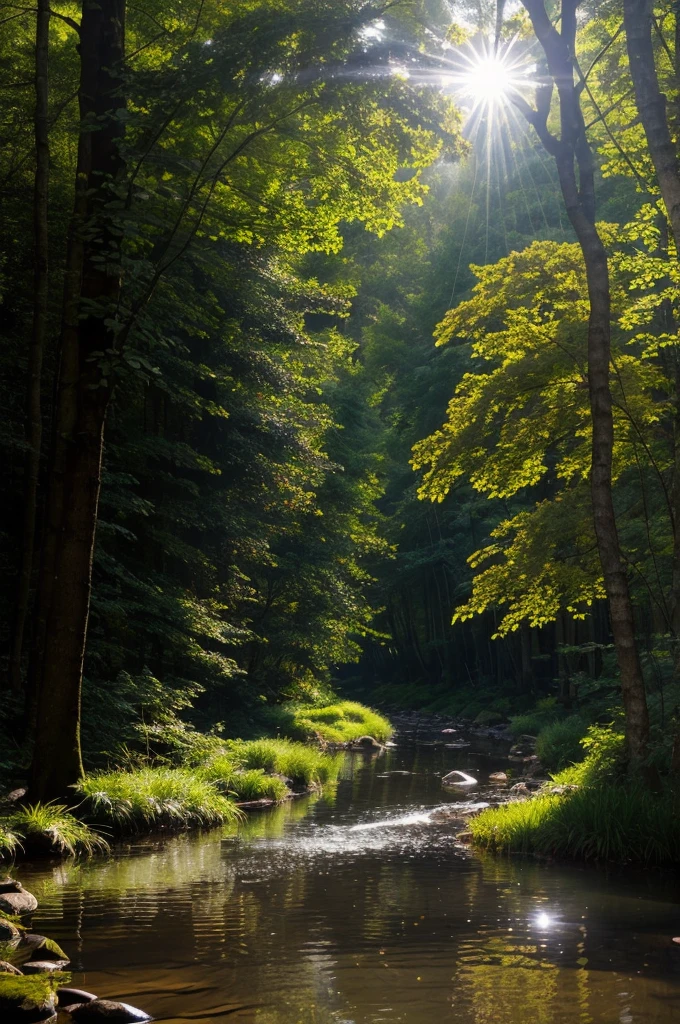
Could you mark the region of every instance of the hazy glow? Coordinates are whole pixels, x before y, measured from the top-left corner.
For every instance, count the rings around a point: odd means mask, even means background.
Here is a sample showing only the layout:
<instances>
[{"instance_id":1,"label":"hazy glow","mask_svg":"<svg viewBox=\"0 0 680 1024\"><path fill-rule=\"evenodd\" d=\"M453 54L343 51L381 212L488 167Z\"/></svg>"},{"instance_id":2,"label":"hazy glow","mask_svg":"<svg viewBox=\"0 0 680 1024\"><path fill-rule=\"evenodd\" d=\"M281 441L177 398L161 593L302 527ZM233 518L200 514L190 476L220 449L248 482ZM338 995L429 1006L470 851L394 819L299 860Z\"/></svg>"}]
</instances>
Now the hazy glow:
<instances>
[{"instance_id":1,"label":"hazy glow","mask_svg":"<svg viewBox=\"0 0 680 1024\"><path fill-rule=\"evenodd\" d=\"M554 922L552 917L548 914L544 912L542 912L537 915L536 920L536 924L540 929L545 930L551 927Z\"/></svg>"},{"instance_id":2,"label":"hazy glow","mask_svg":"<svg viewBox=\"0 0 680 1024\"><path fill-rule=\"evenodd\" d=\"M359 30L360 37L365 40L381 40L386 26L384 21L380 20L377 20Z\"/></svg>"}]
</instances>

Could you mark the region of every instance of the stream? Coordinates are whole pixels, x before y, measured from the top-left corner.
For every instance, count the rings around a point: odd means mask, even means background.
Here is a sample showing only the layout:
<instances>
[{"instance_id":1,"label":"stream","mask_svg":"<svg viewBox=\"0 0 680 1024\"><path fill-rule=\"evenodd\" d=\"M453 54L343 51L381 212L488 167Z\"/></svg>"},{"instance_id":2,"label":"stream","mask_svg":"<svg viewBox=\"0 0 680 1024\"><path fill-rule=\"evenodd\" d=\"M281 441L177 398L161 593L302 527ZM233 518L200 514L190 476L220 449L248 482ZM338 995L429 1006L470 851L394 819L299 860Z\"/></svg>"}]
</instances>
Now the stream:
<instances>
[{"instance_id":1,"label":"stream","mask_svg":"<svg viewBox=\"0 0 680 1024\"><path fill-rule=\"evenodd\" d=\"M57 940L72 958L73 984L139 1006L163 1021L242 1021L254 1024L574 1024L665 1024L680 1021L680 949L670 938L680 934L680 879L670 875L479 856L456 845L451 827L431 813L452 801L483 801L488 773L509 768L504 752L473 738L469 749L403 743L377 756L348 754L338 789L252 814L237 834L214 831L132 841L117 847L113 857L75 863L23 863L15 873L41 902L31 928ZM459 791L442 789L441 776L455 768L472 773L481 785Z\"/></svg>"}]
</instances>

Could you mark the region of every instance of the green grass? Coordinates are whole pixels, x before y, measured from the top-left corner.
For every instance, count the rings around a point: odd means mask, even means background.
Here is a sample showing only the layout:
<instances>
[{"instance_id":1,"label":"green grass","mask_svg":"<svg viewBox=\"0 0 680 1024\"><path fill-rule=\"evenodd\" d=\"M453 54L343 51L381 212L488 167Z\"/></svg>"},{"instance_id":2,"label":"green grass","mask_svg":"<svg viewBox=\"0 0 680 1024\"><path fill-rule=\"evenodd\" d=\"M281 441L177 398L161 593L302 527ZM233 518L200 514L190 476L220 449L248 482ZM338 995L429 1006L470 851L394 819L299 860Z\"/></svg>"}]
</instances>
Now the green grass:
<instances>
[{"instance_id":1,"label":"green grass","mask_svg":"<svg viewBox=\"0 0 680 1024\"><path fill-rule=\"evenodd\" d=\"M7 821L2 821L0 824L0 859L5 858L10 858L16 854L21 848L21 843L20 838L16 832L9 825Z\"/></svg>"},{"instance_id":2,"label":"green grass","mask_svg":"<svg viewBox=\"0 0 680 1024\"><path fill-rule=\"evenodd\" d=\"M536 752L542 765L549 771L559 771L580 760L584 756L581 743L587 731L587 724L578 716L570 716L562 720L558 720L544 727L539 733L536 744Z\"/></svg>"},{"instance_id":3,"label":"green grass","mask_svg":"<svg viewBox=\"0 0 680 1024\"><path fill-rule=\"evenodd\" d=\"M289 778L295 783L305 785L322 784L336 779L342 763L342 755L338 756L325 753L317 748L285 739L262 739L249 741L235 741L231 748L245 769L261 769L266 772L279 774Z\"/></svg>"},{"instance_id":4,"label":"green grass","mask_svg":"<svg viewBox=\"0 0 680 1024\"><path fill-rule=\"evenodd\" d=\"M328 743L347 743L367 735L384 742L392 735L393 729L388 720L376 712L356 702L350 701L343 701L324 707L301 706L291 710L290 724L294 735L303 738L311 738L316 737Z\"/></svg>"},{"instance_id":5,"label":"green grass","mask_svg":"<svg viewBox=\"0 0 680 1024\"><path fill-rule=\"evenodd\" d=\"M534 708L523 714L513 716L510 720L510 730L513 736L528 735L536 736L545 728L564 716L563 710L554 697L549 697L538 701Z\"/></svg>"},{"instance_id":6,"label":"green grass","mask_svg":"<svg viewBox=\"0 0 680 1024\"><path fill-rule=\"evenodd\" d=\"M213 783L191 770L180 768L150 767L129 771L113 771L89 774L77 787L78 794L84 802L86 813L97 821L107 822L119 830L128 831L141 828L170 827L182 828L233 822L242 816L234 803L221 794Z\"/></svg>"},{"instance_id":7,"label":"green grass","mask_svg":"<svg viewBox=\"0 0 680 1024\"><path fill-rule=\"evenodd\" d=\"M584 860L596 860L653 865L680 863L680 803L677 793L668 790L658 796L636 783L614 785L600 785L575 791L564 796L541 795L528 801L512 803L484 811L469 823L475 845L496 852L534 854Z\"/></svg>"},{"instance_id":8,"label":"green grass","mask_svg":"<svg viewBox=\"0 0 680 1024\"><path fill-rule=\"evenodd\" d=\"M284 781L277 776L267 775L262 768L254 768L247 770L240 770L238 761L230 754L220 754L209 761L198 770L202 777L217 785L221 792L226 792L240 802L263 799L270 799L278 802L289 796L290 790Z\"/></svg>"},{"instance_id":9,"label":"green grass","mask_svg":"<svg viewBox=\"0 0 680 1024\"><path fill-rule=\"evenodd\" d=\"M90 854L108 851L108 843L99 833L74 816L65 805L48 803L31 805L17 809L7 819L6 830L17 839L18 843L25 849L41 849L62 854L74 855L78 853Z\"/></svg>"}]
</instances>

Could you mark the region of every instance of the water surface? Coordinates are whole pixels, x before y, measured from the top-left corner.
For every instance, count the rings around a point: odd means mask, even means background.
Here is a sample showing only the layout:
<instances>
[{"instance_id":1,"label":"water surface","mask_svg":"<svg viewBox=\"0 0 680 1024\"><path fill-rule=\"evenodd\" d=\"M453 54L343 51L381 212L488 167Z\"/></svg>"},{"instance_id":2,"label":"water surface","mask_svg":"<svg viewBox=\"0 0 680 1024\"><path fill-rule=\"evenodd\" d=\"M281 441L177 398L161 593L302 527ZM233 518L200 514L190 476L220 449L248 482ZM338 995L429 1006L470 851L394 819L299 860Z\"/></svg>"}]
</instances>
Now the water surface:
<instances>
[{"instance_id":1,"label":"water surface","mask_svg":"<svg viewBox=\"0 0 680 1024\"><path fill-rule=\"evenodd\" d=\"M484 799L485 789L445 792L439 777L456 766L482 779L507 764L501 755L482 752L475 741L468 751L406 744L376 757L348 756L345 774L334 793L300 800L252 816L236 837L216 831L126 844L112 858L74 864L24 864L18 874L41 902L32 927L58 940L72 957L74 984L108 997L126 999L165 1021L241 1021L253 1024L583 1024L667 1024L680 1021L680 948L669 940L680 933L680 888L674 876L480 857L459 848L447 823L431 819L433 810L456 801L467 803Z\"/></svg>"}]
</instances>

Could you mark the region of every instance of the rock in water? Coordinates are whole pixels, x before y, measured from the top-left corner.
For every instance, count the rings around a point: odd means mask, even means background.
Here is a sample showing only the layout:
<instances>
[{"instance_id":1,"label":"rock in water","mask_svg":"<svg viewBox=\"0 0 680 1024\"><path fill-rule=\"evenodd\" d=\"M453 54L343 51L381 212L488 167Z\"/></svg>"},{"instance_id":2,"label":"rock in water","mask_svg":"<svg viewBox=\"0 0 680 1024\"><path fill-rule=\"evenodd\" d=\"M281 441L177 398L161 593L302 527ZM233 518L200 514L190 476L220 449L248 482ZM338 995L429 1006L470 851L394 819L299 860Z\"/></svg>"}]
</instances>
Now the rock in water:
<instances>
[{"instance_id":1,"label":"rock in water","mask_svg":"<svg viewBox=\"0 0 680 1024\"><path fill-rule=\"evenodd\" d=\"M69 960L42 960L34 961L32 960L24 965L24 974L28 975L33 974L46 974L55 972L64 971L69 965Z\"/></svg>"},{"instance_id":2,"label":"rock in water","mask_svg":"<svg viewBox=\"0 0 680 1024\"><path fill-rule=\"evenodd\" d=\"M96 995L87 991L69 987L61 987L57 989L57 1001L60 1008L91 1002L97 999Z\"/></svg>"},{"instance_id":3,"label":"rock in water","mask_svg":"<svg viewBox=\"0 0 680 1024\"><path fill-rule=\"evenodd\" d=\"M442 778L442 782L451 785L473 785L477 784L477 780L469 774L459 770L453 770Z\"/></svg>"},{"instance_id":4,"label":"rock in water","mask_svg":"<svg viewBox=\"0 0 680 1024\"><path fill-rule=\"evenodd\" d=\"M36 910L38 905L36 898L30 893L22 889L21 891L12 891L0 892L0 909L8 914L19 915L30 913Z\"/></svg>"},{"instance_id":5,"label":"rock in water","mask_svg":"<svg viewBox=\"0 0 680 1024\"><path fill-rule=\"evenodd\" d=\"M0 880L0 893L17 892L23 891L23 888L20 882L14 879L8 878Z\"/></svg>"},{"instance_id":6,"label":"rock in water","mask_svg":"<svg viewBox=\"0 0 680 1024\"><path fill-rule=\"evenodd\" d=\"M68 961L67 955L55 941L44 936L36 934L27 933L23 935L19 952L28 951L30 955L28 959L35 961Z\"/></svg>"},{"instance_id":7,"label":"rock in water","mask_svg":"<svg viewBox=\"0 0 680 1024\"><path fill-rule=\"evenodd\" d=\"M20 931L9 921L0 918L0 944L4 945L8 945L13 948L19 944L21 937Z\"/></svg>"},{"instance_id":8,"label":"rock in water","mask_svg":"<svg viewBox=\"0 0 680 1024\"><path fill-rule=\"evenodd\" d=\"M18 968L6 961L0 960L0 973L5 973L15 975L21 975L22 973Z\"/></svg>"},{"instance_id":9,"label":"rock in water","mask_svg":"<svg viewBox=\"0 0 680 1024\"><path fill-rule=\"evenodd\" d=\"M354 741L353 746L360 748L364 748L371 749L369 748L381 749L381 744L372 736L365 735L360 737Z\"/></svg>"},{"instance_id":10,"label":"rock in water","mask_svg":"<svg viewBox=\"0 0 680 1024\"><path fill-rule=\"evenodd\" d=\"M503 772L496 772L489 775L490 781L501 782L507 782L508 778L507 774Z\"/></svg>"},{"instance_id":11,"label":"rock in water","mask_svg":"<svg viewBox=\"0 0 680 1024\"><path fill-rule=\"evenodd\" d=\"M95 999L88 1002L64 1007L64 1011L78 1024L141 1024L152 1020L151 1016L140 1010L126 1003L103 999Z\"/></svg>"}]
</instances>

